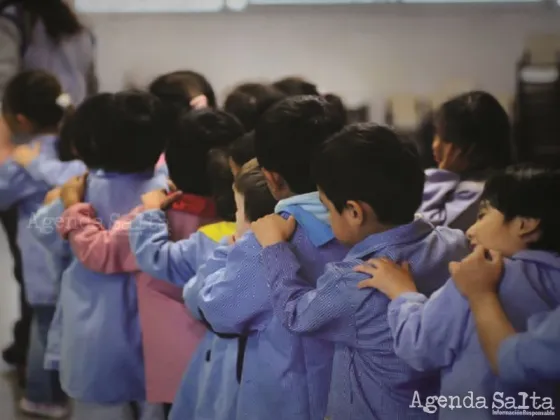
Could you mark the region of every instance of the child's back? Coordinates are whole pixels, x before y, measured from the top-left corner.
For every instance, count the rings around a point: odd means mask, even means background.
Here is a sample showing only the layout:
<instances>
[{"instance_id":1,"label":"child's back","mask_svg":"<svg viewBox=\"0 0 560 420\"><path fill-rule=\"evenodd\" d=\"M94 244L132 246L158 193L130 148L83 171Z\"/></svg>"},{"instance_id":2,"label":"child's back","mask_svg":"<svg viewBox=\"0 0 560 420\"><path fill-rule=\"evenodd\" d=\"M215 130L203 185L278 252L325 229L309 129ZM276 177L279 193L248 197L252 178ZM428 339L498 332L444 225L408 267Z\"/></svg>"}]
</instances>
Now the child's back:
<instances>
[{"instance_id":1,"label":"child's back","mask_svg":"<svg viewBox=\"0 0 560 420\"><path fill-rule=\"evenodd\" d=\"M66 392L81 403L108 404L122 404L145 401L144 373L136 287L133 276L129 274L103 275L87 269L74 257L69 267L64 273L61 286L62 326L61 359L61 382ZM85 190L85 201L93 206L101 223L108 228L141 203L141 196L146 192L167 187L167 180L162 176L156 176L153 169L162 151L165 138L161 137L161 124L163 120L160 102L149 94L131 92L99 95L88 100L79 108L73 119L76 150L90 169Z\"/></svg>"},{"instance_id":2,"label":"child's back","mask_svg":"<svg viewBox=\"0 0 560 420\"><path fill-rule=\"evenodd\" d=\"M110 276L91 272L75 259L63 275L61 295L64 313L63 322L61 356L61 381L66 392L78 400L105 403L128 401L140 401L145 400L143 359L141 345L141 335L138 316L136 285L132 275L128 274ZM89 173L85 200L96 209L98 217L108 229L120 216L126 214L141 203L140 198L144 193L165 187L167 181L162 177L154 177L153 173L131 174L115 174L97 170Z\"/></svg>"}]
</instances>

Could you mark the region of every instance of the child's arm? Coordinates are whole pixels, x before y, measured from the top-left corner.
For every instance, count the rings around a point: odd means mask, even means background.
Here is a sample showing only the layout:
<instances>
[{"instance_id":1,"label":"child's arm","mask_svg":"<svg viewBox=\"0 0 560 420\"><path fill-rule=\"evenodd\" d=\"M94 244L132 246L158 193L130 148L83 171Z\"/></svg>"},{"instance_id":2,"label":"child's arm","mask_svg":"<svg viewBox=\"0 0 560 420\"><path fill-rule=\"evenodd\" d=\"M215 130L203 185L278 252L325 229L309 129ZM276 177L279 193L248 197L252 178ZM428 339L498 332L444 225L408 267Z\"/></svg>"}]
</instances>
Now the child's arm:
<instances>
[{"instance_id":1,"label":"child's arm","mask_svg":"<svg viewBox=\"0 0 560 420\"><path fill-rule=\"evenodd\" d=\"M95 219L95 211L90 204L80 203L72 206L65 211L61 218L58 229L61 236L69 241L76 258L89 269L101 273L110 274L139 271L134 256L130 250L128 232L131 221L140 210L136 209L130 213L118 219L110 230L106 230L100 221Z\"/></svg>"},{"instance_id":2,"label":"child's arm","mask_svg":"<svg viewBox=\"0 0 560 420\"><path fill-rule=\"evenodd\" d=\"M210 254L217 244L200 232L193 234L190 238L176 242L171 242L166 216L162 210L150 210L137 215L131 224L130 247L137 261L140 270L158 279L170 282L177 285L185 285L195 274L200 264L201 256Z\"/></svg>"},{"instance_id":3,"label":"child's arm","mask_svg":"<svg viewBox=\"0 0 560 420\"><path fill-rule=\"evenodd\" d=\"M68 162L62 162L56 159L50 159L43 156L39 156L29 163L26 167L27 172L35 179L39 181L43 181L52 186L62 185L73 177L82 175L88 170L82 161L76 160Z\"/></svg>"},{"instance_id":4,"label":"child's arm","mask_svg":"<svg viewBox=\"0 0 560 420\"><path fill-rule=\"evenodd\" d=\"M560 348L560 310L547 314L540 314L530 319L527 332L518 335L501 307L497 292L504 270L504 262L498 253L491 251L487 253L479 246L471 255L460 263L451 266L454 281L460 291L469 301L474 318L480 342L494 372L507 382L523 385L537 385L540 380L560 380L560 365L558 355Z\"/></svg>"},{"instance_id":5,"label":"child's arm","mask_svg":"<svg viewBox=\"0 0 560 420\"><path fill-rule=\"evenodd\" d=\"M543 381L556 383L560 381L560 307L549 313L536 315L529 320L527 332L519 334L511 334L511 326L506 318L502 320L502 325L497 327L504 338L499 344L496 365L500 378L515 385L528 386L542 385ZM489 339L495 339L489 335Z\"/></svg>"},{"instance_id":6,"label":"child's arm","mask_svg":"<svg viewBox=\"0 0 560 420\"><path fill-rule=\"evenodd\" d=\"M361 282L359 288L373 287L377 289L392 299L388 309L388 321L392 331L394 340L394 348L397 355L408 363L414 370L422 371L439 369L450 365L454 362L455 355L462 346L463 335L469 318L469 309L467 301L463 298L450 280L429 298L417 292L414 282L407 265L403 267L385 259L377 259L355 268L356 271L371 275L371 279Z\"/></svg>"},{"instance_id":7,"label":"child's arm","mask_svg":"<svg viewBox=\"0 0 560 420\"><path fill-rule=\"evenodd\" d=\"M64 204L60 198L56 198L53 202L46 204L37 211L30 219L28 227L30 232L47 250L53 254L61 256L66 256L68 252L67 243L60 236L57 231L57 227L64 211Z\"/></svg>"}]
</instances>

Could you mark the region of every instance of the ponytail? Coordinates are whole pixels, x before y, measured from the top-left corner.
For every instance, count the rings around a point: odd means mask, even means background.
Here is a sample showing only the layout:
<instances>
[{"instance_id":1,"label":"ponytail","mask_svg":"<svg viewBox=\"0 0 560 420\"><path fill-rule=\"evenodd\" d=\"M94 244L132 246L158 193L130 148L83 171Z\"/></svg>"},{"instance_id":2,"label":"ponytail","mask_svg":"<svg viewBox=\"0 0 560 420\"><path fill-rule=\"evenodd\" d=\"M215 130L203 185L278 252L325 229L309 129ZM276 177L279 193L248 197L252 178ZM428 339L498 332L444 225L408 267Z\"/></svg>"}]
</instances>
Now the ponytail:
<instances>
[{"instance_id":1,"label":"ponytail","mask_svg":"<svg viewBox=\"0 0 560 420\"><path fill-rule=\"evenodd\" d=\"M43 24L49 37L56 43L60 42L64 38L79 34L84 29L78 18L69 5L62 0L19 0L23 5L24 9L32 14L34 18L40 20Z\"/></svg>"}]
</instances>

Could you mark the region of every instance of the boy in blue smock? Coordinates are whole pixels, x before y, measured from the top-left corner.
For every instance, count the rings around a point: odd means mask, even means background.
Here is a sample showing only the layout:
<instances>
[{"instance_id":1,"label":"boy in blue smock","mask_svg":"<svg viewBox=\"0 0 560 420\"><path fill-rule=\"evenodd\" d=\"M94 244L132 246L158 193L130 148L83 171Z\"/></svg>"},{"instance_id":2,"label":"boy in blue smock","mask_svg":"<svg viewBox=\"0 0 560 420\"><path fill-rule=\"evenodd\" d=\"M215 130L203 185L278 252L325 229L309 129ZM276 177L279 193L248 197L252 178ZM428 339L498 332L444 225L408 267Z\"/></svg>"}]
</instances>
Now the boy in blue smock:
<instances>
[{"instance_id":1,"label":"boy in blue smock","mask_svg":"<svg viewBox=\"0 0 560 420\"><path fill-rule=\"evenodd\" d=\"M251 420L273 417L279 420L323 419L325 412L332 366L333 347L329 342L293 335L274 317L266 282L267 270L260 257L261 248L253 234L249 233L238 240L227 256L224 268L206 279L199 295L198 307L214 332L221 334L246 335L246 347L237 403L237 418ZM279 200L275 212L287 217L292 213L301 223L291 242L297 259L303 265L302 274L312 285L328 262L341 260L346 252L345 248L336 241L329 225L327 211L319 199L315 183L310 174L311 155L331 135L341 129L342 124L338 115L324 99L309 96L291 98L277 104L264 114L255 131L255 148L258 161L265 175L272 195Z\"/></svg>"},{"instance_id":2,"label":"boy in blue smock","mask_svg":"<svg viewBox=\"0 0 560 420\"><path fill-rule=\"evenodd\" d=\"M48 329L54 314L58 293L58 278L51 275L48 250L42 247L32 234L33 215L42 205L48 191L54 186L62 184L68 179L85 171L84 165L78 161L71 161L65 154L58 135L60 125L65 114L67 96L54 76L41 71L30 71L21 73L11 80L4 94L2 113L13 134L32 138L29 145L17 147L9 158L0 165L0 209L6 209L16 204L18 208L18 242L22 252L24 281L26 286L26 298L34 311L31 332L27 371L27 381L25 395L20 404L20 409L29 414L57 418L67 415L66 397L60 388L57 374L43 369L43 363Z\"/></svg>"},{"instance_id":3,"label":"boy in blue smock","mask_svg":"<svg viewBox=\"0 0 560 420\"><path fill-rule=\"evenodd\" d=\"M422 371L441 372L441 399L436 394L424 405L417 399L414 403L417 409L438 412L440 419L490 419L497 415L506 418L531 418L531 412L548 412L551 406L558 406L553 400L555 389L549 381L533 380L508 380L508 370L518 356L527 363L544 363L535 359L546 357L547 353L520 354L508 347L511 342L506 342L501 354L503 374L495 375L484 351L491 354L490 362L496 358L488 348L487 327L479 328L484 324L495 325L505 313L514 331L524 332L542 313L557 308L560 301L560 226L558 222L560 202L549 199L560 191L560 170L537 166L517 166L490 178L486 184L478 220L466 233L476 250L461 263L450 264L451 275L463 290L473 288L474 292L467 292L468 300L461 295L454 281L450 280L429 298L416 288L413 277L408 271L389 261L374 260L359 269L375 276L363 285L377 288L392 299L387 315L393 335L395 352L413 368ZM491 276L501 277L501 282L496 295L491 296L490 307L495 309L495 302L498 298L503 308L503 314L484 311L489 295L477 293L477 286L464 285L468 282L483 283L487 277L478 268L490 265ZM549 359L552 368L558 363L556 354ZM496 329L490 342L499 338L500 329ZM515 378L518 367L509 372ZM501 255L506 257L502 271ZM389 256L393 260L404 260Z\"/></svg>"},{"instance_id":4,"label":"boy in blue smock","mask_svg":"<svg viewBox=\"0 0 560 420\"><path fill-rule=\"evenodd\" d=\"M412 260L418 287L429 295L443 284L448 276L448 263L463 257L469 249L463 233L445 228L434 228L427 220L413 218L421 200L424 177L419 161L406 144L391 129L373 124L351 125L327 141L319 150L313 164L312 174L320 193L321 199L329 211L333 231L337 239L351 248L344 261L329 264L313 285L302 276L302 267L295 255L289 241L297 224L297 219L286 220L272 215L252 225L252 229L263 248L258 255L265 265L267 276L256 280L268 284L277 319L289 331L300 336L332 343L335 349L327 417L334 420L361 419L384 420L426 418L428 414L409 408L415 389L426 395L438 391L438 377L414 371L395 354L386 312L389 301L383 294L373 290L359 290L357 284L366 277L354 271L355 267L373 256Z\"/></svg>"}]
</instances>

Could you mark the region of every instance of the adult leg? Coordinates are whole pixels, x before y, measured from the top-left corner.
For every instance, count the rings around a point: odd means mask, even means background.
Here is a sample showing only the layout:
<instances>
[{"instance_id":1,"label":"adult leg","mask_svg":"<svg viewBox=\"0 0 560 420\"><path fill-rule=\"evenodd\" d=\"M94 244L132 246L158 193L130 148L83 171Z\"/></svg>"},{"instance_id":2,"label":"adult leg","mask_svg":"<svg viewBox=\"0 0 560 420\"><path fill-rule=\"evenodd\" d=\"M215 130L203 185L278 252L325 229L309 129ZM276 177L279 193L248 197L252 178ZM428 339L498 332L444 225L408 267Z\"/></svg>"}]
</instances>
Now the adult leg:
<instances>
[{"instance_id":1,"label":"adult leg","mask_svg":"<svg viewBox=\"0 0 560 420\"><path fill-rule=\"evenodd\" d=\"M20 318L16 323L14 329L14 343L3 351L3 357L6 363L18 366L24 366L26 361L29 345L29 340L32 312L31 307L29 306L25 297L25 288L23 280L21 257L20 251L17 242L17 223L18 217L17 210L15 207L7 211L0 213L0 218L7 237L14 264L14 276L20 287Z\"/></svg>"}]
</instances>

